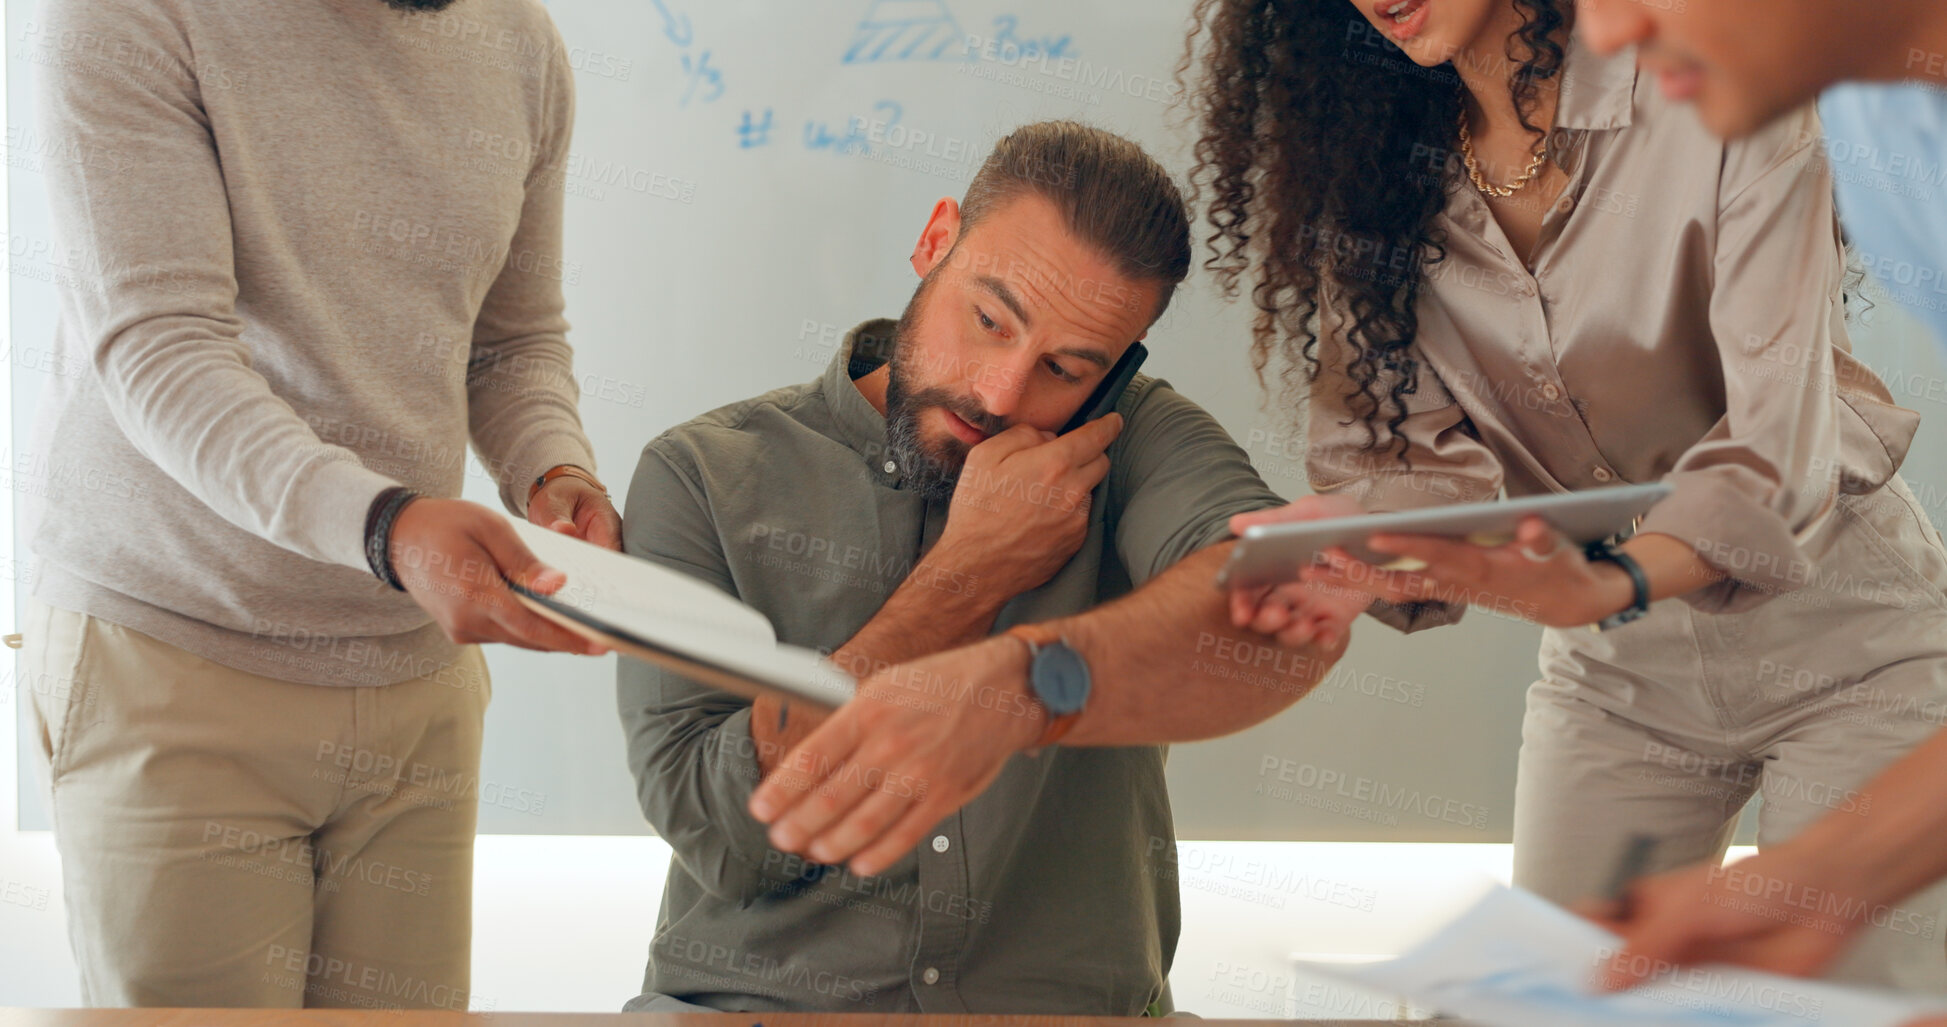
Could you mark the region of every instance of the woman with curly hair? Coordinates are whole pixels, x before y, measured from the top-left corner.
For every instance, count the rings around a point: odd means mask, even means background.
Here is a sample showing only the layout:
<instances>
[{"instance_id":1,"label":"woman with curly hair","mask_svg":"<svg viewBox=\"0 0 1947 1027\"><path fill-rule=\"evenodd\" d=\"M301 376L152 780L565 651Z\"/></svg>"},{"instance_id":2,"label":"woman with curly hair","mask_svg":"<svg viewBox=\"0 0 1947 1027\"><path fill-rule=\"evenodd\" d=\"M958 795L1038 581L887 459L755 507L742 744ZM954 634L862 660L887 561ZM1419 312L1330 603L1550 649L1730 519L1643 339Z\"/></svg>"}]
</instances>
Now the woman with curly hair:
<instances>
[{"instance_id":1,"label":"woman with curly hair","mask_svg":"<svg viewBox=\"0 0 1947 1027\"><path fill-rule=\"evenodd\" d=\"M1570 0L1200 0L1188 59L1200 58L1197 189L1210 199L1212 266L1230 290L1249 274L1258 369L1308 406L1308 471L1317 496L1234 525L1663 481L1674 489L1625 540L1585 552L1531 519L1509 545L1490 548L1426 538L1374 538L1371 546L1419 569L1375 569L1337 551L1300 586L1234 597L1235 618L1290 645L1338 631L1360 609L1406 632L1453 622L1466 605L1488 605L1546 626L1538 679L1528 690L1515 809L1515 882L1564 904L1598 893L1632 835L1656 837L1652 870L1721 857L1743 805L1762 794L1761 847L1779 846L1831 809L1868 813L1860 785L1939 727L1947 698L1947 551L1898 472L1918 422L1850 352L1845 330L1844 261L1815 114L1808 108L1744 140L1724 144L1637 72L1631 53L1600 57L1572 39ZM1923 893L1894 911L1842 897L1795 912L1829 921L1835 937L1859 933L1838 975L1937 991L1947 984L1938 893Z\"/></svg>"}]
</instances>

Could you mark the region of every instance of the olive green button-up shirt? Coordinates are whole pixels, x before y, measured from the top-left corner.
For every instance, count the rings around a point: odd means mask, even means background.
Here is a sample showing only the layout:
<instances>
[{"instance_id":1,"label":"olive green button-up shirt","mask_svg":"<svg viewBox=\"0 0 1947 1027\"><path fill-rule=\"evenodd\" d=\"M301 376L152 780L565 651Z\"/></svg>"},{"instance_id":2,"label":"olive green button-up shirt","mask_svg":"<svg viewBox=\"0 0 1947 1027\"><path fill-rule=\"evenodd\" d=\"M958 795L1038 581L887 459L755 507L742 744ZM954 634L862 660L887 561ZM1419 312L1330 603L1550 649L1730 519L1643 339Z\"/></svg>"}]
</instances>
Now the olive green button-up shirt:
<instances>
[{"instance_id":1,"label":"olive green button-up shirt","mask_svg":"<svg viewBox=\"0 0 1947 1027\"><path fill-rule=\"evenodd\" d=\"M915 854L870 880L774 851L745 806L759 775L746 701L649 665L623 660L617 697L643 812L674 850L644 989L727 1011L797 1010L1138 1015L1153 1004L1168 1009L1167 976L1179 928L1172 822L1161 747L1051 749L1012 759L986 792L931 832ZM820 379L722 408L671 430L646 446L628 494L624 533L627 552L700 577L765 613L787 643L835 651L870 620L942 532L949 508L907 490L885 444L885 421L851 381L878 364L894 325L881 319L856 328ZM994 629L1071 615L1128 592L1196 550L1226 538L1231 515L1280 504L1215 419L1159 380L1139 376L1117 404L1126 426L1108 452L1113 470L1094 493L1087 540L1053 579L1007 604ZM972 574L938 587L980 587Z\"/></svg>"}]
</instances>

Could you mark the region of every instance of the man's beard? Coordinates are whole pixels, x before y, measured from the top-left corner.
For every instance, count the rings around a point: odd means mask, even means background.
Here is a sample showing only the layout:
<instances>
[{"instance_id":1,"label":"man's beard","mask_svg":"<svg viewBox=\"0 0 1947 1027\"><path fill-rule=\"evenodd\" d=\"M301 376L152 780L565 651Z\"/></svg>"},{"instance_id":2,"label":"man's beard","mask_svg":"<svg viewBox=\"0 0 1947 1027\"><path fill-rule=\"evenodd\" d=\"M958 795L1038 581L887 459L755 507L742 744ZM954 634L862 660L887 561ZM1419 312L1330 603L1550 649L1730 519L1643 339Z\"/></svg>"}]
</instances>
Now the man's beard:
<instances>
[{"instance_id":1,"label":"man's beard","mask_svg":"<svg viewBox=\"0 0 1947 1027\"><path fill-rule=\"evenodd\" d=\"M457 0L383 0L387 5L397 10L408 12L435 12L443 10L453 4Z\"/></svg>"},{"instance_id":2,"label":"man's beard","mask_svg":"<svg viewBox=\"0 0 1947 1027\"><path fill-rule=\"evenodd\" d=\"M991 436L1007 425L968 399L940 387L925 387L914 390L907 376L911 373L919 304L931 281L922 283L895 326L886 397L886 427L888 452L903 474L905 486L928 501L946 500L952 496L969 448L956 438L946 439L942 447L930 449L920 430L919 415L929 407L942 407Z\"/></svg>"}]
</instances>

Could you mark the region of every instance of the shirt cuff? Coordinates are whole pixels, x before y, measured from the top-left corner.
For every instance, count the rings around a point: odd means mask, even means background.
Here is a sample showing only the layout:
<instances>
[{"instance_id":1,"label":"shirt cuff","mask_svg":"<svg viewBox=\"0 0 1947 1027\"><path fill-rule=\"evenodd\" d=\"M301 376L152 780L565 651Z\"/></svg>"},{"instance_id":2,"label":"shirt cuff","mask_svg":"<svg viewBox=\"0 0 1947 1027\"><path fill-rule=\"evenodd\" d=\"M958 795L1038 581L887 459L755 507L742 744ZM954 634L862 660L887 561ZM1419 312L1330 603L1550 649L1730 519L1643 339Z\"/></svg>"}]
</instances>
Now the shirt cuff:
<instances>
[{"instance_id":1,"label":"shirt cuff","mask_svg":"<svg viewBox=\"0 0 1947 1027\"><path fill-rule=\"evenodd\" d=\"M1465 606L1435 601L1424 601L1409 603L1396 603L1376 598L1366 610L1367 614L1382 623L1408 634L1422 630L1454 624L1461 620L1466 611Z\"/></svg>"},{"instance_id":2,"label":"shirt cuff","mask_svg":"<svg viewBox=\"0 0 1947 1027\"><path fill-rule=\"evenodd\" d=\"M1808 581L1814 563L1804 554L1793 531L1781 515L1715 471L1676 472L1663 479L1673 487L1673 493L1653 507L1636 532L1666 534L1687 543L1705 563L1725 575L1725 579L1681 597L1703 613L1733 613L1751 609L1771 597L1796 591Z\"/></svg>"},{"instance_id":3,"label":"shirt cuff","mask_svg":"<svg viewBox=\"0 0 1947 1027\"><path fill-rule=\"evenodd\" d=\"M779 852L770 845L767 826L750 815L747 805L762 776L755 741L751 733L752 708L745 707L725 718L714 729L704 757L709 763L700 776L704 787L713 793L702 806L720 814L704 823L689 825L685 838L667 838L676 857L703 887L718 897L744 906L795 879L810 864Z\"/></svg>"}]
</instances>

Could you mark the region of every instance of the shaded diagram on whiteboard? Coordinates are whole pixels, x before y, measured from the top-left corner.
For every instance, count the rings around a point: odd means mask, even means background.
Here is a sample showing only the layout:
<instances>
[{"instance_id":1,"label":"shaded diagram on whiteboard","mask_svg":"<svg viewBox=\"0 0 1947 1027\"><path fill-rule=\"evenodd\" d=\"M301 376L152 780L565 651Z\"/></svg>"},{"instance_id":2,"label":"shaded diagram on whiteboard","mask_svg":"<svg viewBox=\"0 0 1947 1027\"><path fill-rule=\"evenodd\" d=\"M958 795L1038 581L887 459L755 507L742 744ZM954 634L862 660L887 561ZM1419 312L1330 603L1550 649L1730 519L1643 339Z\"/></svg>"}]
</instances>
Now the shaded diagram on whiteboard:
<instances>
[{"instance_id":1,"label":"shaded diagram on whiteboard","mask_svg":"<svg viewBox=\"0 0 1947 1027\"><path fill-rule=\"evenodd\" d=\"M842 59L844 64L859 64L904 61L966 61L968 57L964 34L943 0L874 0L857 26L851 42Z\"/></svg>"}]
</instances>

